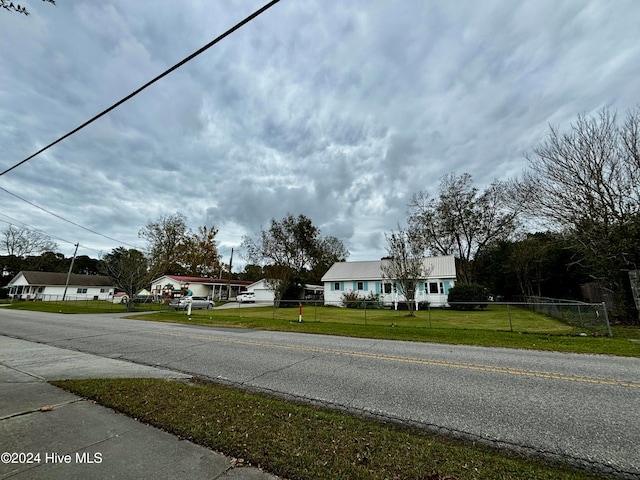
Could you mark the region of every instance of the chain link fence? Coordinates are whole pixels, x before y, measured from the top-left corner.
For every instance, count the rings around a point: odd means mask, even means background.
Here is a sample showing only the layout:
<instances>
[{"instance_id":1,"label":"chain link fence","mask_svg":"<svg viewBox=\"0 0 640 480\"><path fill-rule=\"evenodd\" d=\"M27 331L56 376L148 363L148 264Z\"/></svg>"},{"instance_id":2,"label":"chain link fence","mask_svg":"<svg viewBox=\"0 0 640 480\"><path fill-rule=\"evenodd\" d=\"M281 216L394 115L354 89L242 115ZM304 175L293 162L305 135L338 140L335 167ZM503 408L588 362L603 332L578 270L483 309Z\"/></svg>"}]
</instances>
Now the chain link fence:
<instances>
[{"instance_id":1,"label":"chain link fence","mask_svg":"<svg viewBox=\"0 0 640 480\"><path fill-rule=\"evenodd\" d=\"M598 332L605 332L608 336L612 336L607 307L606 302L596 303L589 303L545 297L539 297L529 296L524 298L524 305L531 310L559 320L564 323L586 330Z\"/></svg>"},{"instance_id":2,"label":"chain link fence","mask_svg":"<svg viewBox=\"0 0 640 480\"><path fill-rule=\"evenodd\" d=\"M73 311L84 310L91 313L101 313L134 311L146 311L168 309L169 307L153 301L150 297L144 296L131 298L125 297L120 297L110 298L106 300L102 299L89 298L85 295L75 295L69 294L65 295L63 301L63 295L52 295L38 294L35 298L27 300L21 299L10 299L10 303L14 304L38 302L47 310L65 313L65 310Z\"/></svg>"},{"instance_id":3,"label":"chain link fence","mask_svg":"<svg viewBox=\"0 0 640 480\"><path fill-rule=\"evenodd\" d=\"M587 303L563 301L546 302L541 299L534 302L510 302L462 303L450 304L448 308L432 308L425 302L414 305L413 316L408 316L406 301L391 305L369 300L350 301L347 308L340 302L326 304L321 301L282 301L277 308L272 302L259 302L250 304L230 303L226 305L226 309L230 309L229 314L244 317L259 317L282 321L291 321L341 323L358 325L401 326L432 328L477 329L530 333L568 334L575 335L612 335L606 307L603 303ZM264 307L253 311L253 307Z\"/></svg>"},{"instance_id":4,"label":"chain link fence","mask_svg":"<svg viewBox=\"0 0 640 480\"><path fill-rule=\"evenodd\" d=\"M293 322L312 322L395 327L399 326L429 328L470 329L534 333L585 335L612 335L605 303L587 303L528 296L527 301L517 302L453 303L447 308L432 308L427 302L413 303L413 316L409 316L406 302L391 304L367 300L350 301L347 307L341 302L326 304L321 300L284 300L276 307L273 302L240 303L230 302L223 306L218 302L215 309L222 315L259 318ZM48 310L62 313L83 311L99 313L136 311L171 310L168 305L154 301L151 297L134 298L128 302L99 300L67 295L63 301L61 295L50 295L36 300L46 305Z\"/></svg>"}]
</instances>

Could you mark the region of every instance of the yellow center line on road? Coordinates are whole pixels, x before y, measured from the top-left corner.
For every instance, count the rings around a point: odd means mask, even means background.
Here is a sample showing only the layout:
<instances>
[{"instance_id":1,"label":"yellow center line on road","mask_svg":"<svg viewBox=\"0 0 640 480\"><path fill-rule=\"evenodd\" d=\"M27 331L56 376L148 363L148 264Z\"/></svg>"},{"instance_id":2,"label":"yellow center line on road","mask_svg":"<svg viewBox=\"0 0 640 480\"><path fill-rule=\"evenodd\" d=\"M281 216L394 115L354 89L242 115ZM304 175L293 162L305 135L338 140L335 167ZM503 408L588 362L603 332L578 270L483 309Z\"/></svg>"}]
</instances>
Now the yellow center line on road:
<instances>
[{"instance_id":1,"label":"yellow center line on road","mask_svg":"<svg viewBox=\"0 0 640 480\"><path fill-rule=\"evenodd\" d=\"M199 335L162 332L152 332L157 335L181 337L213 341L222 343L301 351L378 360L450 368L464 369L506 374L585 383L634 388L640 389L640 381L633 381L567 374L488 365L418 358L334 349L295 345L287 345L260 341L224 338L211 335Z\"/></svg>"}]
</instances>

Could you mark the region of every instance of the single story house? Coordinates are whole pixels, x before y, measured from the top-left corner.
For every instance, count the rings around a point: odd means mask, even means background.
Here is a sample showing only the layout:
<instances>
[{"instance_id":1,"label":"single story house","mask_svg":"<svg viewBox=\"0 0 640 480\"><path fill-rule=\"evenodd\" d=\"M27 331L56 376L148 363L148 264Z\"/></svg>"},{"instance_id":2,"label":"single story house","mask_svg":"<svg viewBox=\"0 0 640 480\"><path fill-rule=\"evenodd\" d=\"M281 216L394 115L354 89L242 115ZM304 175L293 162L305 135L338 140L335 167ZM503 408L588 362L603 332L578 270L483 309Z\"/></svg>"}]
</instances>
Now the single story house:
<instances>
[{"instance_id":1,"label":"single story house","mask_svg":"<svg viewBox=\"0 0 640 480\"><path fill-rule=\"evenodd\" d=\"M171 275L164 275L152 281L151 286L151 294L158 300L168 297L179 296L181 289L187 285L192 292L193 296L202 297L215 300L229 299L233 299L241 289L243 290L253 282L249 281L212 278ZM227 296L227 290L228 286L231 294Z\"/></svg>"},{"instance_id":2,"label":"single story house","mask_svg":"<svg viewBox=\"0 0 640 480\"><path fill-rule=\"evenodd\" d=\"M255 295L255 301L258 302L272 303L275 299L275 293L268 287L266 279L262 279L251 284L246 287L246 291L253 292ZM321 285L317 285L305 284L304 299L306 300L319 299L322 295L325 288Z\"/></svg>"},{"instance_id":3,"label":"single story house","mask_svg":"<svg viewBox=\"0 0 640 480\"><path fill-rule=\"evenodd\" d=\"M262 279L247 286L243 291L253 292L255 295L255 299L256 303L263 302L268 302L272 303L275 299L275 295L273 291L267 286L266 279Z\"/></svg>"},{"instance_id":4,"label":"single story house","mask_svg":"<svg viewBox=\"0 0 640 480\"><path fill-rule=\"evenodd\" d=\"M391 279L385 278L381 268L382 263L389 260L339 262L334 264L322 278L324 289L324 301L326 305L342 305L342 294L349 292L356 292L359 296L367 298L371 295L379 295L380 300L386 305L396 305L407 300L403 294L401 286ZM451 256L425 257L425 271L430 272L427 278L418 280L415 292L415 299L409 299L418 302L429 302L431 306L437 307L446 306L447 302L449 289L455 285L456 277L455 258Z\"/></svg>"},{"instance_id":5,"label":"single story house","mask_svg":"<svg viewBox=\"0 0 640 480\"><path fill-rule=\"evenodd\" d=\"M41 300L45 301L66 299L71 300L109 300L113 296L115 289L114 283L109 276L95 275L73 274L69 275L69 282L67 286L67 273L31 271L21 271L11 280L7 286L9 298L13 300Z\"/></svg>"}]
</instances>

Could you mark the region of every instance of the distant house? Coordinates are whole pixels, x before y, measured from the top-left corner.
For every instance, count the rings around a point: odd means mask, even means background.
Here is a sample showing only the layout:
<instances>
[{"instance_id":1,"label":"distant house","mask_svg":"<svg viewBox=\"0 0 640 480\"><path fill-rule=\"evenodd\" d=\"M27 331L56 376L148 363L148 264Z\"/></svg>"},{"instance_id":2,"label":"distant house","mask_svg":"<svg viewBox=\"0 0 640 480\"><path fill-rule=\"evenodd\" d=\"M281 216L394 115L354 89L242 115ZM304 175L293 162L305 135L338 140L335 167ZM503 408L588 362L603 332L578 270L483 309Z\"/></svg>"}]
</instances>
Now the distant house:
<instances>
[{"instance_id":1,"label":"distant house","mask_svg":"<svg viewBox=\"0 0 640 480\"><path fill-rule=\"evenodd\" d=\"M381 301L389 306L397 303L407 301L400 285L389 279L385 279L381 267L382 263L388 260L379 260L375 261L339 262L333 265L322 278L324 289L324 303L330 305L340 305L345 292L354 292L365 298L371 295L379 295ZM424 259L426 270L431 272L427 278L420 279L416 287L415 300L419 302L428 302L434 307L446 306L447 302L449 289L455 285L456 277L455 260L454 256L442 256L440 257L428 257Z\"/></svg>"},{"instance_id":2,"label":"distant house","mask_svg":"<svg viewBox=\"0 0 640 480\"><path fill-rule=\"evenodd\" d=\"M152 281L151 286L151 295L159 299L168 294L179 295L182 287L188 285L194 296L200 297L204 297L216 300L227 299L234 299L239 291L244 289L253 282L249 281L237 280L230 281L226 279L199 277L172 275L164 275ZM227 286L230 290L230 294L227 297Z\"/></svg>"},{"instance_id":3,"label":"distant house","mask_svg":"<svg viewBox=\"0 0 640 480\"><path fill-rule=\"evenodd\" d=\"M41 300L45 301L66 299L73 300L108 300L113 296L115 289L114 283L108 276L96 275L70 274L67 287L67 274L63 273L32 271L21 271L11 280L7 286L9 298L15 300Z\"/></svg>"},{"instance_id":4,"label":"distant house","mask_svg":"<svg viewBox=\"0 0 640 480\"><path fill-rule=\"evenodd\" d=\"M255 295L255 302L273 302L275 299L275 293L268 287L266 279L262 279L251 284L246 287L246 291L253 292ZM309 300L321 298L323 293L323 286L317 285L305 284L304 295L304 299Z\"/></svg>"},{"instance_id":5,"label":"distant house","mask_svg":"<svg viewBox=\"0 0 640 480\"><path fill-rule=\"evenodd\" d=\"M261 302L273 302L275 298L275 294L267 285L266 279L262 279L249 285L243 291L253 292L255 295L255 299L256 303Z\"/></svg>"}]
</instances>

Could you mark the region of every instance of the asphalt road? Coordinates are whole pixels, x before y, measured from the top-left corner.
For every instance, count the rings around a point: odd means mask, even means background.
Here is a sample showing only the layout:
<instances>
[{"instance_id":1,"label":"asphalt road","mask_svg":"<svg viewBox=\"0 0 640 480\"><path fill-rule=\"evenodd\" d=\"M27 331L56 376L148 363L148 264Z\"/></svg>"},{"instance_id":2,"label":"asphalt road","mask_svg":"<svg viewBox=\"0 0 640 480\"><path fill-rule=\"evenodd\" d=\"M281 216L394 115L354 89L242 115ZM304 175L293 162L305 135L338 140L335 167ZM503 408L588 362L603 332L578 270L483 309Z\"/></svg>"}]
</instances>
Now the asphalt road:
<instances>
[{"instance_id":1,"label":"asphalt road","mask_svg":"<svg viewBox=\"0 0 640 480\"><path fill-rule=\"evenodd\" d=\"M416 425L427 429L562 459L572 463L616 474L622 478L640 478L640 359L616 357L361 339L316 335L215 328L127 320L114 315L58 315L0 309L0 334L107 357L167 368L200 376Z\"/></svg>"}]
</instances>

